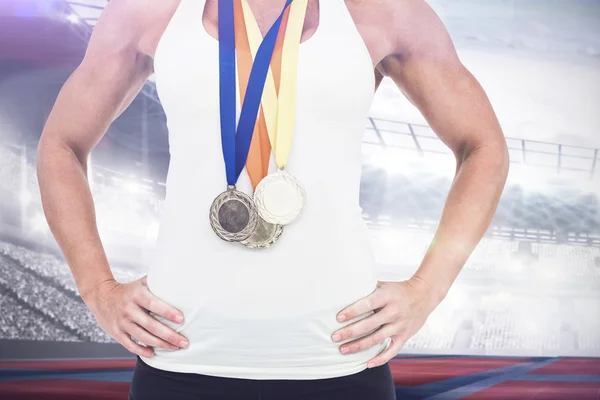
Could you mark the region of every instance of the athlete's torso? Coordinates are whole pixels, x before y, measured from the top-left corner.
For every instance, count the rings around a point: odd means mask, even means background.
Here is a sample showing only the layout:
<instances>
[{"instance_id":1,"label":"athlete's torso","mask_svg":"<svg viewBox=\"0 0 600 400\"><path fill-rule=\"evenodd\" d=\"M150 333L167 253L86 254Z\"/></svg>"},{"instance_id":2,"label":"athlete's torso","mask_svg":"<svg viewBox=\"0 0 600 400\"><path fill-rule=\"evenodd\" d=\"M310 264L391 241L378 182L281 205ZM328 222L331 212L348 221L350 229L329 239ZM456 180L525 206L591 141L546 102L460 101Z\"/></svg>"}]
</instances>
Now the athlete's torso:
<instances>
[{"instance_id":1,"label":"athlete's torso","mask_svg":"<svg viewBox=\"0 0 600 400\"><path fill-rule=\"evenodd\" d=\"M183 311L186 319L181 326L162 320L186 336L190 343L188 348L175 351L156 349L156 356L143 360L155 367L173 371L256 379L318 379L351 374L366 368L366 362L383 349L383 344L358 353L342 355L330 335L341 326L334 318L338 311L375 290L374 260L359 204L362 138L375 86L372 58L344 0L323 0L319 6L317 23L307 21L305 27L312 31L300 44L294 136L287 170L301 181L306 190L307 203L300 219L284 228L283 236L272 248L252 251L239 244L224 242L215 235L209 223L209 209L214 197L227 188L220 136L218 42L201 20L211 12L206 0L181 0L158 43L154 56L157 89L167 117L171 159L166 183L167 191L158 239L148 274L148 287L154 294ZM245 169L237 183L237 188L251 195L252 187ZM276 169L272 157L270 172Z\"/></svg>"}]
</instances>

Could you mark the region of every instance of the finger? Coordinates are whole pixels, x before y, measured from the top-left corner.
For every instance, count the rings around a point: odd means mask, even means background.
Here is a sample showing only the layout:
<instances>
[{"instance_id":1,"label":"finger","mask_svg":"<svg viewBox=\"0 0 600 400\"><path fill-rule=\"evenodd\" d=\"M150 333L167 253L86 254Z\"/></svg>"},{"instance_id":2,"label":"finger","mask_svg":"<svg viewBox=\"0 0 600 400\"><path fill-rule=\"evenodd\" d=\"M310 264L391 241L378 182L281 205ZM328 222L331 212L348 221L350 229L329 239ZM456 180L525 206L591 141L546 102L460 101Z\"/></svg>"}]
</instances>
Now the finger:
<instances>
[{"instance_id":1,"label":"finger","mask_svg":"<svg viewBox=\"0 0 600 400\"><path fill-rule=\"evenodd\" d=\"M382 307L387 303L386 298L378 288L373 293L357 301L351 305L347 307L338 313L337 318L337 322L342 322L354 318L358 316L369 312L370 311L374 311Z\"/></svg>"},{"instance_id":2,"label":"finger","mask_svg":"<svg viewBox=\"0 0 600 400\"><path fill-rule=\"evenodd\" d=\"M369 361L367 365L368 368L373 368L384 364L397 355L406 342L403 338L397 335L391 337L391 343L389 347L384 351L380 354Z\"/></svg>"},{"instance_id":3,"label":"finger","mask_svg":"<svg viewBox=\"0 0 600 400\"><path fill-rule=\"evenodd\" d=\"M172 350L177 350L180 348L173 345L153 335L152 334L133 322L129 322L124 326L123 330L140 341L149 346L156 348L160 348Z\"/></svg>"},{"instance_id":4,"label":"finger","mask_svg":"<svg viewBox=\"0 0 600 400\"><path fill-rule=\"evenodd\" d=\"M129 319L155 336L160 338L173 345L180 348L185 348L188 346L188 342L186 338L169 327L165 325L152 316L145 312L140 307L133 303L129 303L133 306L128 312Z\"/></svg>"},{"instance_id":5,"label":"finger","mask_svg":"<svg viewBox=\"0 0 600 400\"><path fill-rule=\"evenodd\" d=\"M152 348L145 347L134 342L129 335L122 330L120 334L116 335L115 339L129 351L137 355L145 357L151 357L155 354Z\"/></svg>"},{"instance_id":6,"label":"finger","mask_svg":"<svg viewBox=\"0 0 600 400\"><path fill-rule=\"evenodd\" d=\"M386 338L391 337L396 332L398 332L398 328L397 325L391 324L387 324L382 326L378 329L370 334L359 339L346 343L340 347L340 351L344 354L349 354L364 350L372 347L377 346L384 342Z\"/></svg>"},{"instance_id":7,"label":"finger","mask_svg":"<svg viewBox=\"0 0 600 400\"><path fill-rule=\"evenodd\" d=\"M165 302L150 292L149 288L145 287L143 289L135 293L133 297L136 303L145 309L163 317L176 323L182 323L184 317L181 311L170 305Z\"/></svg>"},{"instance_id":8,"label":"finger","mask_svg":"<svg viewBox=\"0 0 600 400\"><path fill-rule=\"evenodd\" d=\"M332 338L333 342L339 342L344 340L358 337L369 333L377 329L383 325L391 321L391 313L388 313L385 307L379 311L358 321L344 327L333 333Z\"/></svg>"}]
</instances>

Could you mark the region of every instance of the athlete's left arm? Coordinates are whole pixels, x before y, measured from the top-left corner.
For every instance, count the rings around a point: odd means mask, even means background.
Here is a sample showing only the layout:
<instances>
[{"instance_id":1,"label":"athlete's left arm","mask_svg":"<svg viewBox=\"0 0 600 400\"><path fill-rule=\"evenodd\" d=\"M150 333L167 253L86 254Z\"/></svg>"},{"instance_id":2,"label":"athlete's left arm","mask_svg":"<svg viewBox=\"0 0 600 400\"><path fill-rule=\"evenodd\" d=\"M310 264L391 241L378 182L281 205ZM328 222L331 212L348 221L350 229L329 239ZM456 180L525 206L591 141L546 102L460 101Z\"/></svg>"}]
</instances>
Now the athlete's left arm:
<instances>
[{"instance_id":1,"label":"athlete's left arm","mask_svg":"<svg viewBox=\"0 0 600 400\"><path fill-rule=\"evenodd\" d=\"M401 282L379 282L376 291L339 312L348 320L371 310L378 311L371 316L339 330L340 340L350 339L378 328L374 333L341 346L342 351L346 346L353 352L376 345L388 337L393 338L390 347L373 361L377 366L385 363L397 353L407 340L422 327L427 317L443 299L472 252L490 225L506 181L509 165L508 151L503 133L488 98L479 83L460 61L448 33L439 18L424 0L406 0L389 2L381 1L393 5L393 26L388 27L387 32L395 32L390 39L390 55L383 59L377 70L392 79L403 93L421 112L437 135L452 151L456 160L456 171L436 233L419 267L411 279Z\"/></svg>"},{"instance_id":2,"label":"athlete's left arm","mask_svg":"<svg viewBox=\"0 0 600 400\"><path fill-rule=\"evenodd\" d=\"M509 162L508 150L502 130L486 94L477 80L461 62L448 33L438 16L424 0L398 1L398 14L409 16L403 21L397 21L405 27L395 39L395 52L381 62L380 71L392 79L409 100L419 109L433 130L452 151L456 159L456 175L448 195L439 226L432 244L415 276L415 280L423 281L436 288L440 296L444 296L474 248L488 228L494 214L508 174Z\"/></svg>"}]
</instances>

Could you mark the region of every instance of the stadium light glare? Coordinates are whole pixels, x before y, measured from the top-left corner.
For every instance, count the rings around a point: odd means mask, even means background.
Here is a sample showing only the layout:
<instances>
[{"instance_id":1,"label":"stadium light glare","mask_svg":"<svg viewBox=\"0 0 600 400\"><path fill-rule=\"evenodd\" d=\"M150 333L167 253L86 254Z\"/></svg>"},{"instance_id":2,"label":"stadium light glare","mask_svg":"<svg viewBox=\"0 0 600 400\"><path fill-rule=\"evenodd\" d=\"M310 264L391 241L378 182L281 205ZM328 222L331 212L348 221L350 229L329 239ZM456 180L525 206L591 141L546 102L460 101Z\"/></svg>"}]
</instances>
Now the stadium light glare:
<instances>
[{"instance_id":1,"label":"stadium light glare","mask_svg":"<svg viewBox=\"0 0 600 400\"><path fill-rule=\"evenodd\" d=\"M141 185L136 182L129 182L125 184L125 185L128 191L132 194L136 194L140 192L141 190Z\"/></svg>"},{"instance_id":2,"label":"stadium light glare","mask_svg":"<svg viewBox=\"0 0 600 400\"><path fill-rule=\"evenodd\" d=\"M528 191L537 192L547 192L551 186L548 181L557 177L556 173L553 171L551 172L522 164L511 164L507 182L508 184L519 185Z\"/></svg>"},{"instance_id":3,"label":"stadium light glare","mask_svg":"<svg viewBox=\"0 0 600 400\"><path fill-rule=\"evenodd\" d=\"M563 266L560 264L547 263L546 265L543 265L539 272L540 274L539 276L547 282L552 282L559 283L564 281L564 279L568 277L559 269Z\"/></svg>"},{"instance_id":4,"label":"stadium light glare","mask_svg":"<svg viewBox=\"0 0 600 400\"><path fill-rule=\"evenodd\" d=\"M36 232L47 232L49 228L45 217L43 214L37 214L32 220L32 229Z\"/></svg>"},{"instance_id":5,"label":"stadium light glare","mask_svg":"<svg viewBox=\"0 0 600 400\"><path fill-rule=\"evenodd\" d=\"M489 296L489 300L494 303L499 304L510 302L512 300L513 296L510 292L504 291L496 291L496 292L492 294Z\"/></svg>"},{"instance_id":6,"label":"stadium light glare","mask_svg":"<svg viewBox=\"0 0 600 400\"><path fill-rule=\"evenodd\" d=\"M424 331L433 334L438 334L443 332L447 332L451 318L451 313L447 314L440 313L434 311L431 315L427 320L424 327Z\"/></svg>"},{"instance_id":7,"label":"stadium light glare","mask_svg":"<svg viewBox=\"0 0 600 400\"><path fill-rule=\"evenodd\" d=\"M513 273L519 273L523 271L524 269L525 263L521 260L513 260L512 262L508 263L507 264L506 272Z\"/></svg>"},{"instance_id":8,"label":"stadium light glare","mask_svg":"<svg viewBox=\"0 0 600 400\"><path fill-rule=\"evenodd\" d=\"M464 309L466 304L468 300L468 296L459 286L458 290L456 286L448 291L447 295L440 306L443 310L444 306L448 310L460 309Z\"/></svg>"},{"instance_id":9,"label":"stadium light glare","mask_svg":"<svg viewBox=\"0 0 600 400\"><path fill-rule=\"evenodd\" d=\"M77 15L73 13L66 16L67 21L68 21L73 24L79 24L81 21L78 15Z\"/></svg>"},{"instance_id":10,"label":"stadium light glare","mask_svg":"<svg viewBox=\"0 0 600 400\"><path fill-rule=\"evenodd\" d=\"M365 160L369 164L393 174L406 173L414 168L411 164L422 161L416 153L397 148L386 148L374 157L369 157Z\"/></svg>"},{"instance_id":11,"label":"stadium light glare","mask_svg":"<svg viewBox=\"0 0 600 400\"><path fill-rule=\"evenodd\" d=\"M160 226L158 221L154 220L150 221L145 231L147 240L152 241L156 240L157 236L158 236L159 228Z\"/></svg>"}]
</instances>

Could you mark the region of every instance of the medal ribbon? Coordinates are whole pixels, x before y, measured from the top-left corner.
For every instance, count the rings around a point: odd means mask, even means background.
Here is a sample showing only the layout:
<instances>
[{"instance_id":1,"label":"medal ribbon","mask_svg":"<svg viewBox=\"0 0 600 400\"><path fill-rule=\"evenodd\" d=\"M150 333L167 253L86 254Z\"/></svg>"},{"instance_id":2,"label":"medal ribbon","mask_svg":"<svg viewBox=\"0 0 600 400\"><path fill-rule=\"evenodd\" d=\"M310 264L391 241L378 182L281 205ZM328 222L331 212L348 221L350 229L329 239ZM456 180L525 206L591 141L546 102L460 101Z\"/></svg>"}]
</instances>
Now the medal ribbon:
<instances>
[{"instance_id":1,"label":"medal ribbon","mask_svg":"<svg viewBox=\"0 0 600 400\"><path fill-rule=\"evenodd\" d=\"M246 1L234 0L234 9L236 31L235 35L240 95L242 99L245 95L253 61L261 41L253 42L252 50L250 47L248 29L259 30L252 33L255 37L263 38L256 21L248 21L253 23L247 24L245 18L252 13ZM269 104L265 104L263 91L263 100L258 121L254 129L249 152L246 163L246 169L254 189L258 184L268 173L271 150L271 146L265 119L265 113L276 114L277 100L277 93L273 96L276 100ZM289 15L290 8L288 7L284 14L271 61L271 66L268 72L264 90L266 92L273 91L277 92L279 84L281 65L282 48ZM276 129L275 125L270 129Z\"/></svg>"},{"instance_id":2,"label":"medal ribbon","mask_svg":"<svg viewBox=\"0 0 600 400\"><path fill-rule=\"evenodd\" d=\"M308 4L308 0L295 0L290 9L282 51L281 69L277 75L281 75L278 81L270 77L266 80L262 99L263 111L268 131L270 142L274 152L278 168L285 169L291 149L294 124L298 62L298 53ZM257 52L259 45L263 39L258 25L246 0L242 0L246 28L250 45L253 52ZM279 82L279 89L274 85Z\"/></svg>"},{"instance_id":3,"label":"medal ribbon","mask_svg":"<svg viewBox=\"0 0 600 400\"><path fill-rule=\"evenodd\" d=\"M218 26L219 38L220 107L222 146L228 185L234 186L245 165L254 129L268 71L276 40L284 13L293 0L287 0L286 4L278 18L270 29L259 47L251 70L247 88L244 98L239 121L236 128L236 58L234 5L233 0L222 0L218 2L219 21Z\"/></svg>"}]
</instances>

